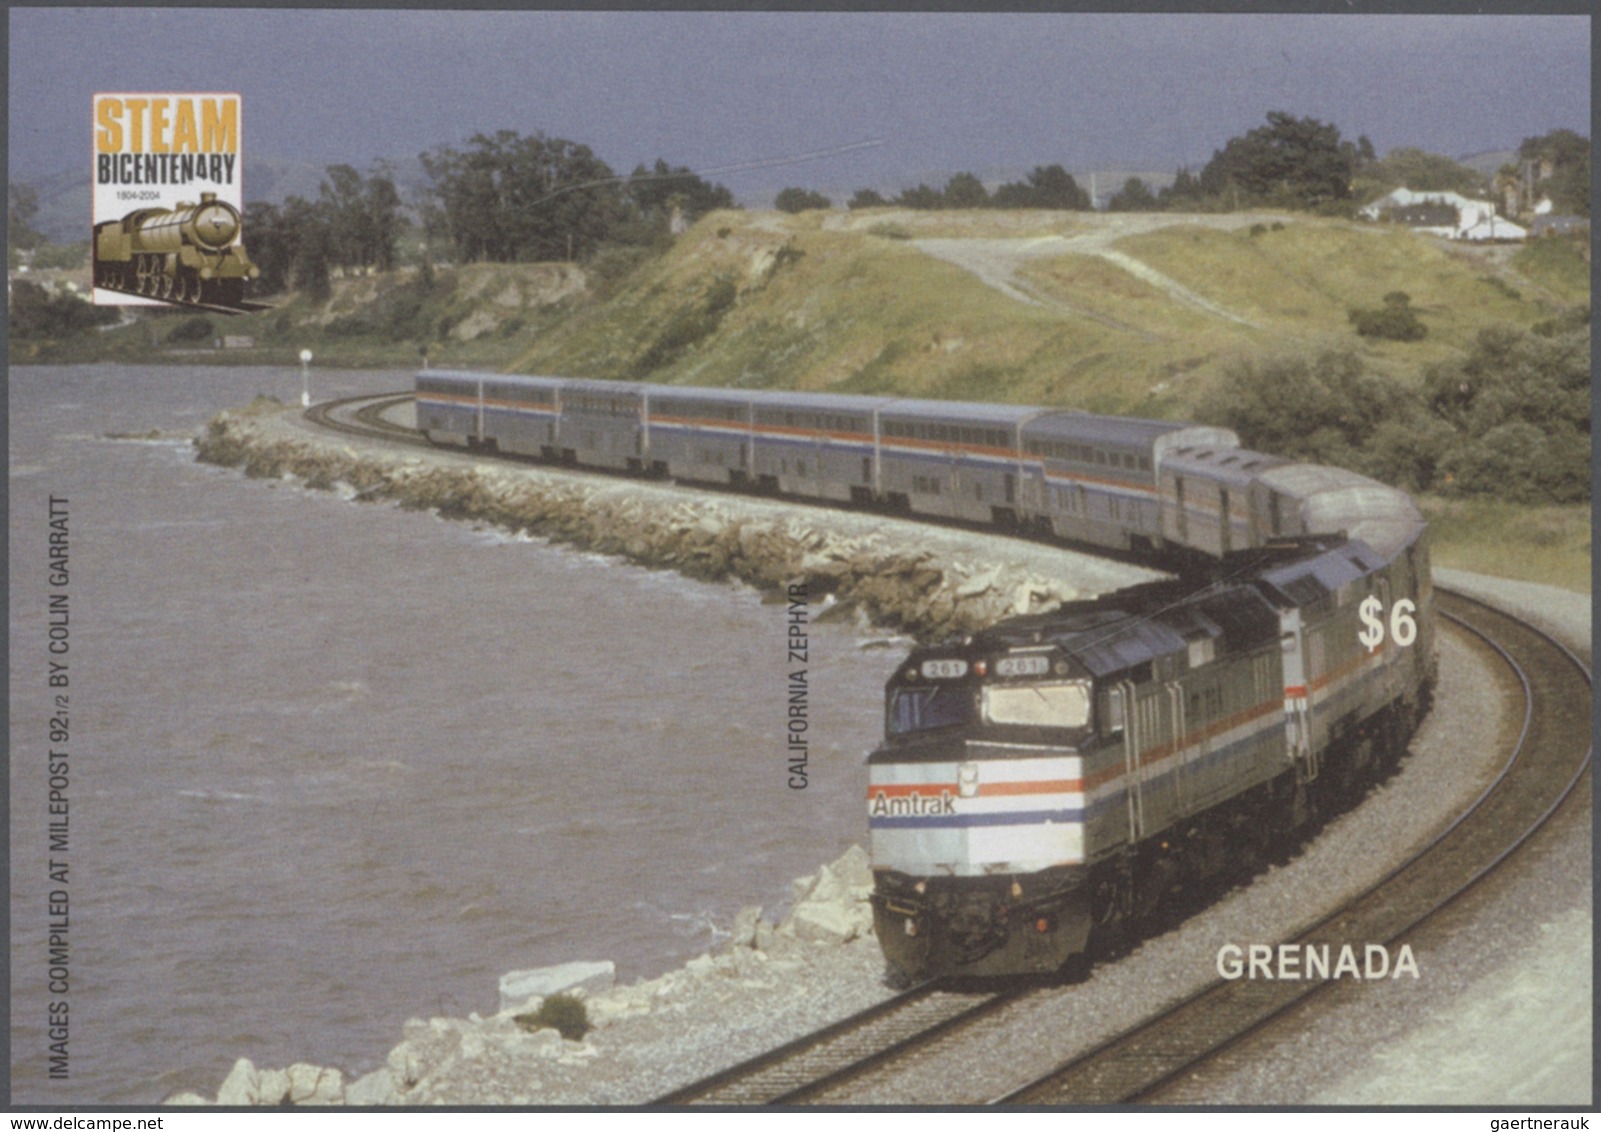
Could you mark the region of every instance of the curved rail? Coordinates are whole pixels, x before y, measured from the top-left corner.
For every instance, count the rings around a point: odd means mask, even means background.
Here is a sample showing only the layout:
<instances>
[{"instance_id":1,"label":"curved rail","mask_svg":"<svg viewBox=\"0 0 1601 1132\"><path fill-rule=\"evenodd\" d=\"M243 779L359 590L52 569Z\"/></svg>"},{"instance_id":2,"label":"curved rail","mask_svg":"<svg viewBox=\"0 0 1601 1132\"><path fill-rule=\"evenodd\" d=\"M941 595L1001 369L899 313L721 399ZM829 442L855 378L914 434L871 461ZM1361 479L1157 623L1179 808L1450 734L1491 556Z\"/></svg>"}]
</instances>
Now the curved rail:
<instances>
[{"instance_id":1,"label":"curved rail","mask_svg":"<svg viewBox=\"0 0 1601 1132\"><path fill-rule=\"evenodd\" d=\"M747 1105L797 1103L813 1092L836 1085L937 1035L985 1016L1019 996L1019 992L1004 990L963 991L953 989L940 979L920 985L830 1025L656 1099L651 1105Z\"/></svg>"},{"instance_id":2,"label":"curved rail","mask_svg":"<svg viewBox=\"0 0 1601 1132\"><path fill-rule=\"evenodd\" d=\"M432 448L430 443L418 430L386 420L382 414L396 406L414 400L414 394L375 395L365 394L319 403L306 408L302 415L308 421L321 427L348 435L381 439L423 447ZM343 415L354 408L348 417Z\"/></svg>"},{"instance_id":3,"label":"curved rail","mask_svg":"<svg viewBox=\"0 0 1601 1132\"><path fill-rule=\"evenodd\" d=\"M1590 727L1591 673L1582 660L1550 636L1487 604L1439 589L1443 615L1488 643L1517 675L1524 689L1527 710L1512 754L1494 780L1463 814L1369 889L1290 942L1327 946L1334 955L1342 945L1393 944L1474 888L1550 820L1575 791L1591 764ZM1136 1104L1330 985L1334 980L1220 980L1038 1079L995 1099L995 1104Z\"/></svg>"},{"instance_id":4,"label":"curved rail","mask_svg":"<svg viewBox=\"0 0 1601 1132\"><path fill-rule=\"evenodd\" d=\"M1581 659L1548 635L1487 604L1438 587L1440 614L1486 642L1516 674L1525 692L1525 718L1512 754L1480 796L1446 828L1370 888L1289 942L1329 946L1332 955L1344 944L1392 944L1473 888L1547 822L1571 795L1590 766L1590 671ZM898 1059L1039 989L959 993L936 980L652 1101L657 1105L737 1105L795 1103ZM998 1104L1108 1104L1137 1102L1306 1000L1328 982L1274 980L1217 981L1046 1075L991 1102ZM307 409L306 418L338 431L428 446L417 432L382 419L383 411L410 398L406 395L354 397ZM333 412L363 401L373 402L355 413L358 424L339 419Z\"/></svg>"}]
</instances>

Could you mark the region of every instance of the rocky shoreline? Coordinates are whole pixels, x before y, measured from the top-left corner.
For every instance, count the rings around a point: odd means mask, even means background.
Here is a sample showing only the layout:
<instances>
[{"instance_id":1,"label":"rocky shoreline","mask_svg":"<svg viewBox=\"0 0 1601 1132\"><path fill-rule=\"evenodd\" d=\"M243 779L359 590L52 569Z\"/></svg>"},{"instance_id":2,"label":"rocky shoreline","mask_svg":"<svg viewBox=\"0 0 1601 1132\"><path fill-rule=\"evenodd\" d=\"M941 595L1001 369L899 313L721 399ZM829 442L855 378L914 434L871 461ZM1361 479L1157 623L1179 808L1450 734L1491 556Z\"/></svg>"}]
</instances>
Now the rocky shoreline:
<instances>
[{"instance_id":1,"label":"rocky shoreline","mask_svg":"<svg viewBox=\"0 0 1601 1132\"><path fill-rule=\"evenodd\" d=\"M363 502L384 501L518 532L703 580L743 582L777 598L803 583L816 620L851 618L926 641L973 630L1015 613L1036 612L1158 575L1151 571L1058 549L871 515L507 462L486 462L468 454L330 437L272 399L216 415L195 440L198 459L260 478L288 479ZM342 1069L300 1063L274 1070L239 1059L213 1099L182 1091L167 1102L182 1105L639 1104L893 994L872 928L868 855L855 846L845 856L794 882L790 903L776 921L755 906L743 909L720 948L656 979L616 986L608 963L572 963L536 972L511 972L501 979L501 1010L489 1017L413 1019L382 1068L348 1080ZM517 1022L555 992L582 998L594 1029L579 1041ZM544 994L517 993L532 985Z\"/></svg>"},{"instance_id":2,"label":"rocky shoreline","mask_svg":"<svg viewBox=\"0 0 1601 1132\"><path fill-rule=\"evenodd\" d=\"M838 860L795 882L788 911L774 923L756 906L742 909L721 948L657 978L617 987L608 962L572 963L542 970L510 973L501 979L500 1011L487 1017L412 1019L382 1067L350 1081L340 1069L300 1063L281 1069L257 1068L249 1059L239 1058L213 1100L190 1091L173 1095L166 1104L223 1106L554 1105L642 1104L745 1057L749 1057L891 995L872 927L868 857L857 845ZM556 993L581 999L593 1030L574 1041L554 1030L519 1021Z\"/></svg>"},{"instance_id":3,"label":"rocky shoreline","mask_svg":"<svg viewBox=\"0 0 1601 1132\"><path fill-rule=\"evenodd\" d=\"M745 497L691 491L666 485L503 462L487 463L459 453L429 452L378 443L355 444L313 433L275 401L260 401L252 407L217 415L195 441L198 458L261 478L292 477L315 489L338 490L364 501L388 500L448 517L476 521L708 581L738 581L778 598L793 584L805 584L809 603L829 605L822 618L858 616L876 626L927 641L980 628L1012 614L1051 611L1063 603L1158 575L1148 570L1030 544L1008 545L1005 561L994 561L995 537L947 530L876 516Z\"/></svg>"}]
</instances>

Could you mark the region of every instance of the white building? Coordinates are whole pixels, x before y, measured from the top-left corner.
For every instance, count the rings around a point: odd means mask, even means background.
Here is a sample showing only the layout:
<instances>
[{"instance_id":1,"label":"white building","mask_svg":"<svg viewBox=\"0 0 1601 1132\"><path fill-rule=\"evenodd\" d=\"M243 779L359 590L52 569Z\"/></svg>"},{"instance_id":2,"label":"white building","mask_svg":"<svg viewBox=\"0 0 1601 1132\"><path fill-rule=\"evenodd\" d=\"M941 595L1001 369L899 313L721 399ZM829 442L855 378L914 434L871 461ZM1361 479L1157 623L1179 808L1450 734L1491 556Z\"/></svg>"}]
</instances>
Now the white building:
<instances>
[{"instance_id":1,"label":"white building","mask_svg":"<svg viewBox=\"0 0 1601 1132\"><path fill-rule=\"evenodd\" d=\"M1467 198L1455 192L1417 192L1402 187L1363 208L1358 215L1374 220L1381 219L1384 214L1420 205L1439 205L1456 209L1457 220L1454 225L1418 225L1413 230L1452 239L1475 241L1504 240L1523 240L1528 236L1527 230L1497 215L1494 206L1490 201Z\"/></svg>"}]
</instances>

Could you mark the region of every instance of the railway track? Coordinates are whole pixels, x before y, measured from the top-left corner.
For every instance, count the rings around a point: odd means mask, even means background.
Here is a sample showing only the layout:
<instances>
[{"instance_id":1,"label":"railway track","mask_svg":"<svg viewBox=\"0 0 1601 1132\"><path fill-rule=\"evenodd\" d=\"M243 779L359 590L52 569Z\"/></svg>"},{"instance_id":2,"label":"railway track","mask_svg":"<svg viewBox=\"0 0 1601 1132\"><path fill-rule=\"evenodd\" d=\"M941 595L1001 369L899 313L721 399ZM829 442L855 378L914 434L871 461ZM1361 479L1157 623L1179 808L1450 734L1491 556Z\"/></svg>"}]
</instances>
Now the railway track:
<instances>
[{"instance_id":1,"label":"railway track","mask_svg":"<svg viewBox=\"0 0 1601 1132\"><path fill-rule=\"evenodd\" d=\"M1569 800L1590 766L1590 675L1582 660L1547 635L1490 606L1442 589L1441 615L1488 644L1519 681L1524 693L1524 718L1514 746L1496 778L1458 819L1373 886L1288 943L1330 947L1331 956L1350 943L1360 955L1365 944L1393 945L1476 886L1530 838ZM936 982L660 1098L655 1104L801 1104L827 1093L827 1103L852 1103L849 1083L866 1074L891 1072L898 1060L916 1058L932 1043L989 1018L1004 1006L1030 996L1071 996L1072 990L1054 987L956 995ZM1052 1071L995 1099L996 1104L1073 1105L1138 1104L1336 982L1326 981L1221 980Z\"/></svg>"},{"instance_id":2,"label":"railway track","mask_svg":"<svg viewBox=\"0 0 1601 1132\"><path fill-rule=\"evenodd\" d=\"M1590 672L1582 660L1552 638L1509 614L1459 594L1437 588L1441 615L1497 653L1524 690L1525 712L1517 742L1496 778L1460 817L1383 879L1288 943L1339 949L1378 944L1392 946L1477 885L1530 838L1570 799L1590 766ZM848 1084L864 1074L887 1072L934 1043L994 1016L1003 1006L1034 995L1073 993L1058 987L982 991L929 983L656 1100L653 1105L802 1104L828 1091L830 1103L849 1103ZM1054 1070L995 1099L996 1104L1049 1105L1138 1104L1315 996L1334 981L1219 980ZM416 432L382 418L383 413L409 396L348 398L307 409L306 418L338 432L428 445Z\"/></svg>"},{"instance_id":3,"label":"railway track","mask_svg":"<svg viewBox=\"0 0 1601 1132\"><path fill-rule=\"evenodd\" d=\"M1441 615L1486 642L1515 673L1525 692L1525 715L1515 748L1497 777L1468 810L1423 848L1362 894L1289 943L1328 945L1332 955L1343 945L1394 944L1476 886L1544 826L1572 797L1591 764L1591 678L1587 666L1565 646L1507 613L1457 594L1439 590ZM1250 980L1220 981L999 1099L994 1103L1037 1105L1139 1104L1336 982L1332 981Z\"/></svg>"},{"instance_id":4,"label":"railway track","mask_svg":"<svg viewBox=\"0 0 1601 1132\"><path fill-rule=\"evenodd\" d=\"M823 1089L835 1087L936 1037L987 1017L1025 992L1013 990L958 990L939 980L922 985L810 1034L654 1100L652 1105L747 1105L798 1104Z\"/></svg>"},{"instance_id":5,"label":"railway track","mask_svg":"<svg viewBox=\"0 0 1601 1132\"><path fill-rule=\"evenodd\" d=\"M303 411L303 417L310 422L335 432L367 438L376 438L424 447L433 447L416 429L387 420L383 414L396 406L412 401L414 395L406 393L377 396L366 394L314 404Z\"/></svg>"}]
</instances>

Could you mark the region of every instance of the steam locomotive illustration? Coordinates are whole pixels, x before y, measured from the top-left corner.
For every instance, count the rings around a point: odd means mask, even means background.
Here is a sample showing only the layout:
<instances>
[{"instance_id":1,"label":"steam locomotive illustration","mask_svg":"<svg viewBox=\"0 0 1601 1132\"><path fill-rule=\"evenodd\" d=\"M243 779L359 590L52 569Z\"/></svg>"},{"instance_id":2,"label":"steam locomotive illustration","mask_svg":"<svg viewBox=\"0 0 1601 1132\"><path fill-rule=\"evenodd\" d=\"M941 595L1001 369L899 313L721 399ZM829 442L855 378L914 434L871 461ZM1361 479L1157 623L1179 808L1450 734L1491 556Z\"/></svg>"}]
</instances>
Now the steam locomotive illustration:
<instances>
[{"instance_id":1,"label":"steam locomotive illustration","mask_svg":"<svg viewBox=\"0 0 1601 1132\"><path fill-rule=\"evenodd\" d=\"M1435 678L1434 603L1425 520L1405 494L1357 474L1245 450L1229 429L1100 416L1063 409L846 395L650 386L636 383L437 372L417 375L417 424L434 442L824 500L872 504L915 515L991 524L1182 566L1181 576L1006 622L972 636L914 650L886 684L885 738L868 758L867 807L876 931L889 962L912 979L941 975L1001 976L1056 971L1099 938L1116 938L1154 918L1176 892L1248 866L1327 807L1341 805L1402 749L1429 705Z\"/></svg>"},{"instance_id":2,"label":"steam locomotive illustration","mask_svg":"<svg viewBox=\"0 0 1601 1132\"><path fill-rule=\"evenodd\" d=\"M94 287L172 303L204 306L215 309L251 309L244 302L245 281L259 276L259 268L250 261L241 241L241 218L237 209L211 192L203 192L199 203L180 202L175 209L145 208L132 211L121 219L95 225L93 243Z\"/></svg>"}]
</instances>

